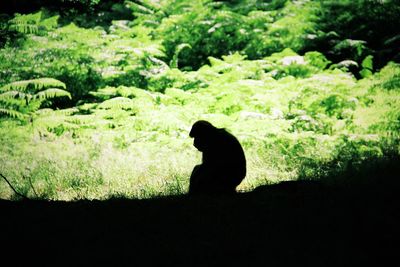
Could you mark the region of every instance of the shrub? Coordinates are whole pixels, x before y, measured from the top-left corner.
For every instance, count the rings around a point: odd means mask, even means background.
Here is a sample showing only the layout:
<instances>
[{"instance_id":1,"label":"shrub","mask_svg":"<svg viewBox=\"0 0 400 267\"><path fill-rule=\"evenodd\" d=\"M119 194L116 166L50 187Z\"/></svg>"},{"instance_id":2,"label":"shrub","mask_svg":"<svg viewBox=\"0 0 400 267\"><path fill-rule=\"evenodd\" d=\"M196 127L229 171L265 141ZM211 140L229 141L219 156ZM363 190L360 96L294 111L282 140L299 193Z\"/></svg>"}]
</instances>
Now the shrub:
<instances>
[{"instance_id":1,"label":"shrub","mask_svg":"<svg viewBox=\"0 0 400 267\"><path fill-rule=\"evenodd\" d=\"M157 31L162 37L167 56L172 59L178 46L182 44L188 44L192 48L182 50L179 57L179 68L189 67L195 69L205 64L209 56L218 57L242 50L245 45L247 36L243 28L244 20L243 16L227 10L213 10L203 5L183 14L170 16L162 21L162 23Z\"/></svg>"},{"instance_id":2,"label":"shrub","mask_svg":"<svg viewBox=\"0 0 400 267\"><path fill-rule=\"evenodd\" d=\"M318 28L325 32L334 32L337 34L339 41L348 39L355 40L361 40L365 43L356 46L362 45L366 48L370 48L376 61L376 66L380 68L385 65L387 61L392 60L399 57L398 50L398 30L400 27L400 6L397 0L384 1L372 0L325 1L321 0L321 14ZM336 61L347 59L351 59L355 60L354 55L342 54L338 54ZM360 57L358 63L368 54L368 52ZM325 45L330 46L327 42ZM337 44L336 41L333 45Z\"/></svg>"}]
</instances>

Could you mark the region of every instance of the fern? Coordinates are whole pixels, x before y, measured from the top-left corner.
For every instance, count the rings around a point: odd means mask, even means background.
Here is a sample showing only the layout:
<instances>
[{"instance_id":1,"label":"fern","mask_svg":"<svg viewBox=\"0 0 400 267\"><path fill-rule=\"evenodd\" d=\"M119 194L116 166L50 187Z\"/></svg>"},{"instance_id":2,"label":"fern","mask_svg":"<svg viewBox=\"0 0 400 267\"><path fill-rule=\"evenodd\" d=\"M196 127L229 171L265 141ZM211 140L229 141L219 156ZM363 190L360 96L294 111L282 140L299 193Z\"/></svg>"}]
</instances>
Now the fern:
<instances>
[{"instance_id":1,"label":"fern","mask_svg":"<svg viewBox=\"0 0 400 267\"><path fill-rule=\"evenodd\" d=\"M99 99L105 101L103 100L107 100L113 97L118 95L117 90L117 88L108 86L108 87L103 88L96 90L98 91L93 91L89 92L89 94L94 96Z\"/></svg>"},{"instance_id":2,"label":"fern","mask_svg":"<svg viewBox=\"0 0 400 267\"><path fill-rule=\"evenodd\" d=\"M0 94L0 99L9 99L20 98L24 98L25 94L24 94L21 92L13 90L14 91L8 91Z\"/></svg>"},{"instance_id":3,"label":"fern","mask_svg":"<svg viewBox=\"0 0 400 267\"><path fill-rule=\"evenodd\" d=\"M117 109L130 110L134 108L135 107L134 103L131 99L124 97L116 97L105 101L98 105L98 108L103 109Z\"/></svg>"},{"instance_id":4,"label":"fern","mask_svg":"<svg viewBox=\"0 0 400 267\"><path fill-rule=\"evenodd\" d=\"M161 22L161 20L167 16L163 9L163 5L159 1L149 0L136 0L135 2L129 1L125 1L126 6L131 9L133 14L137 19L135 20L135 24L155 28L159 26Z\"/></svg>"},{"instance_id":5,"label":"fern","mask_svg":"<svg viewBox=\"0 0 400 267\"><path fill-rule=\"evenodd\" d=\"M56 88L50 88L39 92L33 96L33 99L48 99L52 98L65 96L71 99L71 97L70 93L64 90Z\"/></svg>"},{"instance_id":6,"label":"fern","mask_svg":"<svg viewBox=\"0 0 400 267\"><path fill-rule=\"evenodd\" d=\"M15 30L19 32L28 34L30 33L34 33L34 34L39 32L39 23L43 14L40 10L39 12L32 14L23 15L17 14L14 18L9 21L11 25L10 24L10 28Z\"/></svg>"},{"instance_id":7,"label":"fern","mask_svg":"<svg viewBox=\"0 0 400 267\"><path fill-rule=\"evenodd\" d=\"M138 4L130 1L127 1L127 4L132 11L133 11L136 16L142 14L154 14L154 11L151 9L143 5Z\"/></svg>"},{"instance_id":8,"label":"fern","mask_svg":"<svg viewBox=\"0 0 400 267\"><path fill-rule=\"evenodd\" d=\"M153 14L156 12L161 10L162 6L158 1L144 0L139 0L140 4L130 1L125 1L126 5L135 13L140 15L141 14Z\"/></svg>"},{"instance_id":9,"label":"fern","mask_svg":"<svg viewBox=\"0 0 400 267\"><path fill-rule=\"evenodd\" d=\"M38 78L40 79L36 79L28 80L18 81L7 84L0 88L0 92L15 90L24 91L32 89L35 90L40 90L44 88L53 87L57 87L61 88L66 89L66 85L62 82L58 80L51 78Z\"/></svg>"},{"instance_id":10,"label":"fern","mask_svg":"<svg viewBox=\"0 0 400 267\"><path fill-rule=\"evenodd\" d=\"M25 118L25 114L22 113L18 111L10 109L4 107L0 107L0 114L5 114L5 115L10 117L19 119L23 119Z\"/></svg>"},{"instance_id":11,"label":"fern","mask_svg":"<svg viewBox=\"0 0 400 267\"><path fill-rule=\"evenodd\" d=\"M173 68L178 68L178 58L180 53L183 49L187 48L191 49L192 48L190 44L185 43L181 43L183 44L179 44L175 49L175 52L173 57L170 63L170 67Z\"/></svg>"},{"instance_id":12,"label":"fern","mask_svg":"<svg viewBox=\"0 0 400 267\"><path fill-rule=\"evenodd\" d=\"M51 114L63 115L67 116L72 115L79 112L79 109L75 107L71 107L73 108L62 109L60 110L56 110Z\"/></svg>"},{"instance_id":13,"label":"fern","mask_svg":"<svg viewBox=\"0 0 400 267\"><path fill-rule=\"evenodd\" d=\"M10 28L19 32L26 34L37 34L41 33L45 30L47 31L51 29L56 28L58 24L58 20L59 16L54 16L49 18L43 19L43 14L40 10L39 12L31 14L23 15L17 14L14 18L9 21L10 25Z\"/></svg>"},{"instance_id":14,"label":"fern","mask_svg":"<svg viewBox=\"0 0 400 267\"><path fill-rule=\"evenodd\" d=\"M36 79L13 82L5 85L0 88L0 107L1 111L0 113L10 117L20 119L24 118L23 113L31 113L37 111L40 107L43 101L57 97L67 97L71 100L71 95L68 91L64 90L66 87L64 83L58 80L50 78L39 78L41 79Z\"/></svg>"},{"instance_id":15,"label":"fern","mask_svg":"<svg viewBox=\"0 0 400 267\"><path fill-rule=\"evenodd\" d=\"M58 26L58 22L59 16L57 15L43 20L42 20L39 24L47 30L50 30L56 28Z\"/></svg>"}]
</instances>

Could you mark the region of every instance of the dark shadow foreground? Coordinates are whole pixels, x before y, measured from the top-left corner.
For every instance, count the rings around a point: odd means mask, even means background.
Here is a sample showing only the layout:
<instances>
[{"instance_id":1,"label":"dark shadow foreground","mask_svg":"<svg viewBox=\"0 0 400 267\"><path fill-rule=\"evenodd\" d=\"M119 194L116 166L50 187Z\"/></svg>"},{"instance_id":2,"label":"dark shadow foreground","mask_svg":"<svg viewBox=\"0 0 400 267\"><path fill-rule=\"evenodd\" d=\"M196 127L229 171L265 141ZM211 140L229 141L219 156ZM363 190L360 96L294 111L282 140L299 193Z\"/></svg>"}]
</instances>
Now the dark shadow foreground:
<instances>
[{"instance_id":1,"label":"dark shadow foreground","mask_svg":"<svg viewBox=\"0 0 400 267\"><path fill-rule=\"evenodd\" d=\"M399 197L398 162L386 169L371 174L375 177L365 184L329 185L316 182L289 182L259 188L252 192L222 197L176 197L147 200L123 200L63 202L29 201L0 201L1 223L2 263L10 262L7 266L26 266L30 265L47 266L95 266L99 264L109 266L297 266L384 266L384 262L397 255L399 243Z\"/></svg>"}]
</instances>

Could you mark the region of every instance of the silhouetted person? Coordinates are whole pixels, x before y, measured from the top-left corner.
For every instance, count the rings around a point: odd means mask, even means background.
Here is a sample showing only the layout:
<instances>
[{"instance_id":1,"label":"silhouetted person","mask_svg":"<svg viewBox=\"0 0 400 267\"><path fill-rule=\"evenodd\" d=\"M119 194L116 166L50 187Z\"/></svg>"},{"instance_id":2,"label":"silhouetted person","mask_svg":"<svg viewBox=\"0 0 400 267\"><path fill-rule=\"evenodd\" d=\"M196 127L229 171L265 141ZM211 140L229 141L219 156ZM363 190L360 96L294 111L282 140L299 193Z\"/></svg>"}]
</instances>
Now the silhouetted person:
<instances>
[{"instance_id":1,"label":"silhouetted person","mask_svg":"<svg viewBox=\"0 0 400 267\"><path fill-rule=\"evenodd\" d=\"M246 174L246 161L244 152L238 140L231 134L224 129L215 127L210 123L206 121L200 120L193 125L189 135L194 139L194 146L203 153L202 158L202 164L195 166L192 172L190 179L189 194L228 194L236 192L236 188L244 178Z\"/></svg>"}]
</instances>

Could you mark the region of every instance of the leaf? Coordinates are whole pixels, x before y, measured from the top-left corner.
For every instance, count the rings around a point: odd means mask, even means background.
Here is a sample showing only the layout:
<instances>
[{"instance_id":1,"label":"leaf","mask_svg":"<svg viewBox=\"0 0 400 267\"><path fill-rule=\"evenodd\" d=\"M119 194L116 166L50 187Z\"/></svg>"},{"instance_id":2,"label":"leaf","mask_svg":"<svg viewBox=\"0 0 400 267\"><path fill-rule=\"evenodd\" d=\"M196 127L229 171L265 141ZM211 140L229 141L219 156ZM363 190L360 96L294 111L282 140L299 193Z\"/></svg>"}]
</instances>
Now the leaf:
<instances>
[{"instance_id":1,"label":"leaf","mask_svg":"<svg viewBox=\"0 0 400 267\"><path fill-rule=\"evenodd\" d=\"M39 31L39 27L35 25L25 24L13 24L15 25L10 25L10 28L16 31L27 34L32 33L37 33Z\"/></svg>"},{"instance_id":2,"label":"leaf","mask_svg":"<svg viewBox=\"0 0 400 267\"><path fill-rule=\"evenodd\" d=\"M134 12L135 12L135 14L140 16L140 14L153 14L154 12L154 11L148 8L143 5L138 4L131 1L126 1L126 5Z\"/></svg>"},{"instance_id":3,"label":"leaf","mask_svg":"<svg viewBox=\"0 0 400 267\"><path fill-rule=\"evenodd\" d=\"M0 108L0 114L4 114L8 116L13 118L24 119L25 117L25 115L20 112L13 110L4 108Z\"/></svg>"},{"instance_id":4,"label":"leaf","mask_svg":"<svg viewBox=\"0 0 400 267\"><path fill-rule=\"evenodd\" d=\"M57 110L54 111L55 114L64 115L68 116L73 114L79 112L79 109L75 107L70 108Z\"/></svg>"},{"instance_id":5,"label":"leaf","mask_svg":"<svg viewBox=\"0 0 400 267\"><path fill-rule=\"evenodd\" d=\"M98 108L103 109L121 109L128 110L134 108L134 103L131 99L124 97L116 97L105 101L98 105Z\"/></svg>"},{"instance_id":6,"label":"leaf","mask_svg":"<svg viewBox=\"0 0 400 267\"><path fill-rule=\"evenodd\" d=\"M366 56L364 60L363 59L361 66L362 64L362 67L369 70L373 70L373 56L371 55L367 55L369 56Z\"/></svg>"},{"instance_id":7,"label":"leaf","mask_svg":"<svg viewBox=\"0 0 400 267\"><path fill-rule=\"evenodd\" d=\"M11 90L13 91L8 91L1 94L0 95L0 99L6 99L21 98L25 98L26 94L23 93L15 90Z\"/></svg>"},{"instance_id":8,"label":"leaf","mask_svg":"<svg viewBox=\"0 0 400 267\"><path fill-rule=\"evenodd\" d=\"M162 8L162 5L159 0L139 0L139 2L140 2L145 6L150 9L154 10L158 10Z\"/></svg>"},{"instance_id":9,"label":"leaf","mask_svg":"<svg viewBox=\"0 0 400 267\"><path fill-rule=\"evenodd\" d=\"M68 91L56 88L50 88L33 95L33 99L47 99L52 98L65 96L72 100L71 95Z\"/></svg>"},{"instance_id":10,"label":"leaf","mask_svg":"<svg viewBox=\"0 0 400 267\"><path fill-rule=\"evenodd\" d=\"M99 89L96 91L90 91L89 94L94 96L99 99L105 101L103 100L107 100L115 96L117 96L118 93L118 89L117 88L108 86L108 87L103 88Z\"/></svg>"},{"instance_id":11,"label":"leaf","mask_svg":"<svg viewBox=\"0 0 400 267\"><path fill-rule=\"evenodd\" d=\"M32 88L36 91L46 88L51 87L57 87L61 88L66 89L66 85L62 82L58 80L51 78L38 78L40 79L36 79L28 80L18 81L7 84L0 88L0 92L10 91L12 90L16 90L25 92Z\"/></svg>"},{"instance_id":12,"label":"leaf","mask_svg":"<svg viewBox=\"0 0 400 267\"><path fill-rule=\"evenodd\" d=\"M51 17L43 20L43 21L40 22L40 26L42 26L46 28L46 30L50 30L56 28L58 25L59 14L55 16Z\"/></svg>"},{"instance_id":13,"label":"leaf","mask_svg":"<svg viewBox=\"0 0 400 267\"><path fill-rule=\"evenodd\" d=\"M39 23L41 20L42 16L42 12L40 10L39 12L32 14L23 15L17 14L14 18L9 21L10 25L10 28L22 33L28 34L31 33L37 33L39 30Z\"/></svg>"},{"instance_id":14,"label":"leaf","mask_svg":"<svg viewBox=\"0 0 400 267\"><path fill-rule=\"evenodd\" d=\"M362 78L367 78L373 75L372 71L368 69L363 69L359 72Z\"/></svg>"},{"instance_id":15,"label":"leaf","mask_svg":"<svg viewBox=\"0 0 400 267\"><path fill-rule=\"evenodd\" d=\"M173 58L170 63L170 67L173 68L178 68L178 60L179 54L184 48L188 48L190 49L192 48L190 44L186 43L181 43L175 48L175 52Z\"/></svg>"}]
</instances>

